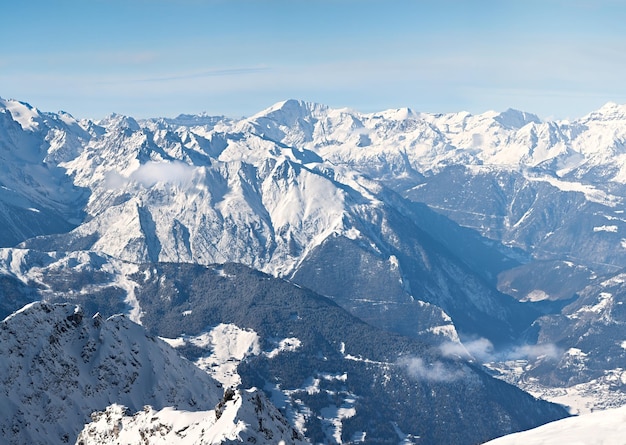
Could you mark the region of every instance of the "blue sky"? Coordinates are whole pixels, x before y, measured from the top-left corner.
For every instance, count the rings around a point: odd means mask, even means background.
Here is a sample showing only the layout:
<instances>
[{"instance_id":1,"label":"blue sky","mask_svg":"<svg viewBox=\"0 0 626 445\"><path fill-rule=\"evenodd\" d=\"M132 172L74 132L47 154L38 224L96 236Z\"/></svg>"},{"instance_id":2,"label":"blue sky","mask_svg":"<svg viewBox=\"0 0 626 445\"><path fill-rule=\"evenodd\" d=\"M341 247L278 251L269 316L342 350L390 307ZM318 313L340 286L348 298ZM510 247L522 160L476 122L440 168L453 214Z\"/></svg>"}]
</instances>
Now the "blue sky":
<instances>
[{"instance_id":1,"label":"blue sky","mask_svg":"<svg viewBox=\"0 0 626 445\"><path fill-rule=\"evenodd\" d=\"M45 111L65 110L78 117L99 118L114 112L140 117L163 116L203 112L233 116L251 115L282 99L295 98L368 112L407 106L417 111L435 112L504 110L510 107L533 112L544 118L577 118L611 101L626 104L626 0L502 0L498 1L446 0L378 0L23 0L2 2L0 6L0 97L21 99Z\"/></svg>"}]
</instances>

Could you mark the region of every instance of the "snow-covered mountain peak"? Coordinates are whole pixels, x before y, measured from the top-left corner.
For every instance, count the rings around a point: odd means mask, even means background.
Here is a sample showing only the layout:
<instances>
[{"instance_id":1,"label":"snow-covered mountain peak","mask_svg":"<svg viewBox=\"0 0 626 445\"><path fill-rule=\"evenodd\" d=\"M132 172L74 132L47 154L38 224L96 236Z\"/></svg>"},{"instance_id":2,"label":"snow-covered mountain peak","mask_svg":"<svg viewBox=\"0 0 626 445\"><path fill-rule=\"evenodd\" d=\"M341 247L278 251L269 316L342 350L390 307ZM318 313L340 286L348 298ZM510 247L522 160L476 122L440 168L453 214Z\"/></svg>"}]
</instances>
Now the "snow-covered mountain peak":
<instances>
[{"instance_id":1,"label":"snow-covered mountain peak","mask_svg":"<svg viewBox=\"0 0 626 445\"><path fill-rule=\"evenodd\" d=\"M27 103L11 99L7 100L0 98L0 108L8 111L11 115L13 120L19 123L24 131L35 131L39 129L41 119L41 115L38 110Z\"/></svg>"},{"instance_id":2,"label":"snow-covered mountain peak","mask_svg":"<svg viewBox=\"0 0 626 445\"><path fill-rule=\"evenodd\" d=\"M149 406L131 416L127 412L126 407L116 404L92 415L92 422L84 427L76 443L83 445L115 445L123 443L178 444L195 445L229 443L267 443L303 445L309 442L293 429L278 410L272 406L261 391L253 390L227 392L215 410L191 412L176 410L168 407L158 411Z\"/></svg>"},{"instance_id":3,"label":"snow-covered mountain peak","mask_svg":"<svg viewBox=\"0 0 626 445\"><path fill-rule=\"evenodd\" d=\"M129 433L142 437L149 430L141 428L147 424L162 439L162 424L170 425L170 434L164 444L181 437L179 433L186 430L213 443L241 441L243 437L255 436L258 443L271 441L272 435L289 443L301 443L302 439L265 397L254 390L239 393L224 391L220 384L190 362L180 357L174 349L122 315L115 315L105 319L98 314L90 317L77 305L34 302L5 318L0 324L0 372L4 389L0 393L0 435L3 443L14 445L26 443L34 445L72 443L89 419L100 424L85 430L82 443L138 443L139 439L125 442L129 436L117 437L126 406L130 412L143 412L147 417L127 419ZM175 423L176 431L171 431L170 419ZM136 420L137 430L132 431L131 424ZM92 413L106 409L106 413ZM93 442L94 433L99 439ZM207 443L199 441L183 443Z\"/></svg>"},{"instance_id":4,"label":"snow-covered mountain peak","mask_svg":"<svg viewBox=\"0 0 626 445\"><path fill-rule=\"evenodd\" d=\"M309 116L314 116L318 117L322 114L328 111L328 106L316 103L293 99L288 99L277 103L258 113L251 117L250 119L257 119L265 117L283 124L288 124L288 122L298 118L305 118Z\"/></svg>"},{"instance_id":5,"label":"snow-covered mountain peak","mask_svg":"<svg viewBox=\"0 0 626 445\"><path fill-rule=\"evenodd\" d=\"M48 327L57 324L68 317L72 318L82 319L83 315L83 311L79 306L68 304L51 304L39 301L34 302L26 305L24 307L5 318L1 323L18 323L23 327L26 332L32 332L35 326L39 326L41 331L45 332ZM14 341L21 341L17 337Z\"/></svg>"},{"instance_id":6,"label":"snow-covered mountain peak","mask_svg":"<svg viewBox=\"0 0 626 445\"><path fill-rule=\"evenodd\" d=\"M112 113L112 114L97 122L97 124L109 130L117 129L135 131L139 131L141 128L138 122L134 118L116 113Z\"/></svg>"},{"instance_id":7,"label":"snow-covered mountain peak","mask_svg":"<svg viewBox=\"0 0 626 445\"><path fill-rule=\"evenodd\" d=\"M82 144L91 137L70 114L65 112L55 113L41 112L27 103L11 100L0 100L0 147L4 147L10 154L10 158L4 158L5 162L12 162L17 156L25 159L41 161L55 165L59 162L71 159L77 155Z\"/></svg>"},{"instance_id":8,"label":"snow-covered mountain peak","mask_svg":"<svg viewBox=\"0 0 626 445\"><path fill-rule=\"evenodd\" d=\"M600 108L598 110L594 111L580 119L581 122L598 121L626 121L626 104L622 105L618 104L614 102L608 102Z\"/></svg>"},{"instance_id":9,"label":"snow-covered mountain peak","mask_svg":"<svg viewBox=\"0 0 626 445\"><path fill-rule=\"evenodd\" d=\"M493 118L504 127L510 129L519 129L525 126L529 123L534 123L539 124L543 121L536 115L515 109L510 108L505 111L500 113Z\"/></svg>"},{"instance_id":10,"label":"snow-covered mountain peak","mask_svg":"<svg viewBox=\"0 0 626 445\"><path fill-rule=\"evenodd\" d=\"M610 254L612 263L623 257L623 215L606 206L610 191L616 198L623 196L619 183L607 186L600 179L626 178L615 174L611 166L626 165L620 157L626 147L623 121L598 119L564 126L560 122L540 122L536 116L514 110L473 115L466 112L438 115L420 114L407 108L365 114L300 101L284 101L249 119L234 121L192 117L139 121L115 114L100 122L101 126L82 120L80 131L69 114L40 113L42 131L26 131L6 108L0 110L0 218L18 214L13 227L33 225L50 218L43 205L58 210L60 200L89 216L77 218L73 228L47 228L36 233L17 233L14 244L31 250L0 250L1 271L18 302L52 298L64 291L70 301L88 297L107 315L133 307L133 321L147 313L148 300L140 300L139 262L183 262L209 264L235 261L293 281L331 297L367 321L414 336L443 338L456 329L461 333L502 339L502 331L513 338L530 318L513 300L503 300L492 283L509 260L493 253L508 246L557 252L584 230L608 247L579 249L602 260ZM573 230L559 228L573 219L578 208L591 217ZM494 240L469 237L453 221ZM119 317L102 321L102 326L123 326L128 320ZM67 273L76 274L77 285L68 290ZM187 318L197 306L175 309ZM81 318L72 312L59 319L64 328L68 317ZM81 199L67 200L70 192L83 193ZM544 230L545 239L535 239L533 234ZM18 201L15 190L30 198ZM81 326L94 322L83 315ZM119 399L97 406L100 411ZM33 224L31 214L43 216ZM37 278L48 275L50 284Z\"/></svg>"},{"instance_id":11,"label":"snow-covered mountain peak","mask_svg":"<svg viewBox=\"0 0 626 445\"><path fill-rule=\"evenodd\" d=\"M418 118L422 115L414 111L410 108L406 107L401 108L384 110L385 111L374 113L372 116L373 118L393 120L396 121L401 121L409 119L414 119Z\"/></svg>"},{"instance_id":12,"label":"snow-covered mountain peak","mask_svg":"<svg viewBox=\"0 0 626 445\"><path fill-rule=\"evenodd\" d=\"M239 123L235 128L239 131L252 133L267 139L291 146L296 146L311 142L314 138L315 125L327 115L329 110L327 106L300 100L290 99L276 104Z\"/></svg>"},{"instance_id":13,"label":"snow-covered mountain peak","mask_svg":"<svg viewBox=\"0 0 626 445\"><path fill-rule=\"evenodd\" d=\"M188 362L179 358L175 351L163 342L147 335L141 326L135 324L123 316L115 316L105 320L98 316L88 318L80 307L70 304L53 304L35 302L4 319L0 324L0 373L3 377L3 391L0 395L0 434L8 443L59 444L76 437L91 412L104 408L115 401L137 411L147 403L157 407L174 406L184 409L212 409L220 399L222 391L217 382Z\"/></svg>"}]
</instances>

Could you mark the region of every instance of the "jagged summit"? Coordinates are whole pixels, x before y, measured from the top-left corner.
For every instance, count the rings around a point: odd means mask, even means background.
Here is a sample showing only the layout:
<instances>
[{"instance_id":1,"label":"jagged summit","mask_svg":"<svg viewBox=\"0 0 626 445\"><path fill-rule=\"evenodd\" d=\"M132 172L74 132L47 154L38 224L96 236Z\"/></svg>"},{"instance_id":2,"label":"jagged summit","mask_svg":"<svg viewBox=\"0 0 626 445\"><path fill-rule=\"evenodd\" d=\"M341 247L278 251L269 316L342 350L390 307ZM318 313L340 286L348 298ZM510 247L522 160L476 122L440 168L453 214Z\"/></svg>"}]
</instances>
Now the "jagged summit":
<instances>
[{"instance_id":1,"label":"jagged summit","mask_svg":"<svg viewBox=\"0 0 626 445\"><path fill-rule=\"evenodd\" d=\"M38 109L25 102L12 99L6 100L0 98L0 107L9 112L15 122L19 123L23 130L33 132L41 129L40 128L42 118Z\"/></svg>"},{"instance_id":2,"label":"jagged summit","mask_svg":"<svg viewBox=\"0 0 626 445\"><path fill-rule=\"evenodd\" d=\"M412 203L391 204L388 190L401 191L411 183L408 195L439 173L458 166L470 166L477 172L490 170L513 171L523 180L536 181L566 173L590 181L600 172L618 182L626 175L616 169L612 153L619 153L620 141L606 132L600 145L581 127L542 123L533 115L512 109L498 114L420 115L406 108L367 115L296 100L285 100L246 120L221 122L219 127L186 127L164 121L159 129L122 115L112 115L100 123L110 130L104 134L95 132L86 142L77 141L56 172L57 176L84 190L86 198L84 223L70 231L45 238L25 240L23 247L49 249L90 249L129 261L185 261L201 263L240 262L280 277L297 277L323 293L351 300L364 289L357 279L346 292L320 288L330 281L317 281L315 270L333 272L328 256L345 240L354 248L354 258L368 258L369 267L384 270L392 286L387 288L402 305L416 299L441 306L449 314L463 314L468 306L480 309L480 314L502 322L513 309L508 301L480 284L449 271L450 253L437 248L427 256L417 253L433 241L419 230L424 223L411 215ZM578 191L589 202L618 202L607 193L589 187L579 180L559 186ZM507 217L495 233L517 230ZM424 272L435 263L446 279ZM74 133L60 126L53 129L68 140ZM437 283L455 281L456 290ZM30 194L31 188L6 186ZM486 302L474 298L478 287ZM488 325L467 322L467 329ZM24 202L22 209L42 209ZM45 229L36 234L49 235L56 229ZM605 152L604 158L593 154Z\"/></svg>"},{"instance_id":3,"label":"jagged summit","mask_svg":"<svg viewBox=\"0 0 626 445\"><path fill-rule=\"evenodd\" d=\"M415 119L420 117L421 113L416 112L408 107L403 107L401 108L384 110L384 111L374 113L373 115L377 117L399 121L410 119Z\"/></svg>"},{"instance_id":4,"label":"jagged summit","mask_svg":"<svg viewBox=\"0 0 626 445\"><path fill-rule=\"evenodd\" d=\"M256 119L264 117L278 121L286 124L291 119L295 119L323 113L329 110L328 106L317 103L294 99L286 99L288 100L281 101L254 115L249 119Z\"/></svg>"},{"instance_id":5,"label":"jagged summit","mask_svg":"<svg viewBox=\"0 0 626 445\"><path fill-rule=\"evenodd\" d=\"M80 121L80 127L67 115L38 112L42 120L28 118L29 108L19 105L21 124L7 108L0 111L0 219L2 244L12 252L2 257L9 275L5 284L15 302L28 301L28 289L44 272L54 277L51 293L64 289L62 270L79 268L72 255L86 251L108 259L91 284L115 279L115 303L132 305L135 319L140 319L141 308L134 296L135 286L110 261L130 267L153 262L206 264L238 262L322 293L372 325L416 338L426 337L435 344L478 337L502 349L514 342L536 342L538 338L558 339L550 323L535 323L541 317L559 319L559 332L573 332L564 342L585 354L585 363L594 363L593 373L583 366L574 377L580 380L622 368L620 343L592 354L589 345L576 343L594 324L573 325L572 306L564 307L591 280L626 267L626 220L622 212L626 197L626 133L621 106L611 104L585 118L567 122L540 122L536 116L512 109L504 112L430 114L401 109L366 114L288 99L250 118L195 125L196 121L140 120L114 115L101 122ZM585 292L586 303L577 316L594 319L622 290L604 290ZM28 280L13 274L21 248L59 258L58 270L36 262L37 255L29 256ZM573 381L573 356L557 349L559 381ZM178 315L195 309L181 306ZM38 132L27 129L39 121Z\"/></svg>"},{"instance_id":6,"label":"jagged summit","mask_svg":"<svg viewBox=\"0 0 626 445\"><path fill-rule=\"evenodd\" d=\"M141 128L138 122L134 118L116 113L113 113L108 116L96 122L100 126L111 129L112 128L126 129L132 131L139 131Z\"/></svg>"},{"instance_id":7,"label":"jagged summit","mask_svg":"<svg viewBox=\"0 0 626 445\"><path fill-rule=\"evenodd\" d=\"M78 445L110 445L144 443L182 444L189 445L248 443L275 443L289 445L304 445L310 443L296 432L279 411L257 390L227 392L215 410L190 412L167 408L156 410L150 406L145 406L140 412L132 413L125 407L115 403L102 411L94 413L91 417L92 422L85 426L77 440Z\"/></svg>"}]
</instances>

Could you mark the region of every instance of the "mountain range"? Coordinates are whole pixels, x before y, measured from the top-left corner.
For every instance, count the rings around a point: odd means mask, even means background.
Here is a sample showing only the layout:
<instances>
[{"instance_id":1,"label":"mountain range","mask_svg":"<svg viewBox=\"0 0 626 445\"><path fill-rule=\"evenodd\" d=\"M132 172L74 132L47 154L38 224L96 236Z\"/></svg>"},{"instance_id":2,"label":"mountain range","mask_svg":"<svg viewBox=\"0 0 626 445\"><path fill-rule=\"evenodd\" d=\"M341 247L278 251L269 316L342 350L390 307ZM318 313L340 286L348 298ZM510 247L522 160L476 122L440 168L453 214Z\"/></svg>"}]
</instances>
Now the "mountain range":
<instances>
[{"instance_id":1,"label":"mountain range","mask_svg":"<svg viewBox=\"0 0 626 445\"><path fill-rule=\"evenodd\" d=\"M15 100L0 100L0 220L6 229L0 235L0 316L6 316L35 300L78 303L89 315L124 313L150 333L173 341L179 352L223 379L209 352L219 345L200 341L221 324L258 335L257 353L244 353L231 378L243 388L260 387L305 437L318 442L380 441L394 433L401 440L422 436L422 443L475 443L563 416L565 412L529 401L491 378L491 374L544 397L574 406L579 411L625 403L626 335L622 310L626 238L624 231L626 108L612 103L578 120L546 122L526 112L426 114L402 109L367 114L294 100L283 101L253 116L239 120L202 115L140 120L115 114L98 121L75 118L65 112L47 113ZM461 433L481 420L469 415L451 429L452 412L463 407L463 400L447 392L454 384L427 377L434 371L482 382L464 403L490 405L500 420L483 424L473 436ZM341 320L308 315L303 328L294 322L313 300L324 315L341 310ZM292 338L301 343L294 350L269 357L273 343ZM397 408L373 409L401 388L406 392ZM430 406L427 412L402 414L409 402ZM526 418L512 407L517 403L534 414ZM382 383L361 393L370 379ZM284 375L288 368L300 370L298 375ZM380 417L373 430L363 426ZM440 394L427 403L427 392Z\"/></svg>"}]
</instances>

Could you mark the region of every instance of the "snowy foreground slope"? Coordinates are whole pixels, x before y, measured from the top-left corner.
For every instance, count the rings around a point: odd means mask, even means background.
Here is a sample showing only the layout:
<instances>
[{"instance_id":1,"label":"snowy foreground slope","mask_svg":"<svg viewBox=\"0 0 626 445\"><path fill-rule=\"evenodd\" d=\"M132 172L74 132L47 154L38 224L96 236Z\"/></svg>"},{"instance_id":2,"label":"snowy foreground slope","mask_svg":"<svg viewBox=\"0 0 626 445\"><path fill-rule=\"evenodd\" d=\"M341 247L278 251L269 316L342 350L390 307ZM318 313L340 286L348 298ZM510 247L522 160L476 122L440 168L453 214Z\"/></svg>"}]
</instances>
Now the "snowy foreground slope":
<instances>
[{"instance_id":1,"label":"snowy foreground slope","mask_svg":"<svg viewBox=\"0 0 626 445\"><path fill-rule=\"evenodd\" d=\"M626 407L622 407L565 419L547 424L528 431L513 434L485 443L489 445L560 445L564 444L573 445L577 444L586 445L600 444L605 445L624 445L626 438Z\"/></svg>"},{"instance_id":2,"label":"snowy foreground slope","mask_svg":"<svg viewBox=\"0 0 626 445\"><path fill-rule=\"evenodd\" d=\"M245 436L264 438L255 428L262 421L279 437L291 441L298 436L273 407L272 418L257 413L265 398L254 399L255 394L246 394L242 405L242 394L236 393L236 406L230 401L224 410L228 414L215 429L215 408L222 399L223 389L220 384L179 355L165 343L146 334L145 330L121 315L106 319L99 316L87 317L78 306L65 304L32 303L0 322L0 372L2 384L0 392L0 435L4 444L52 444L73 443L84 424L96 418L91 413L107 408L112 403L122 404L132 412L141 411L147 404L159 410L170 406L178 410L203 411L204 421L197 414L193 419L194 423L201 421L216 444L228 440L242 440L239 433L247 426L252 426ZM83 436L90 438L88 430Z\"/></svg>"}]
</instances>

